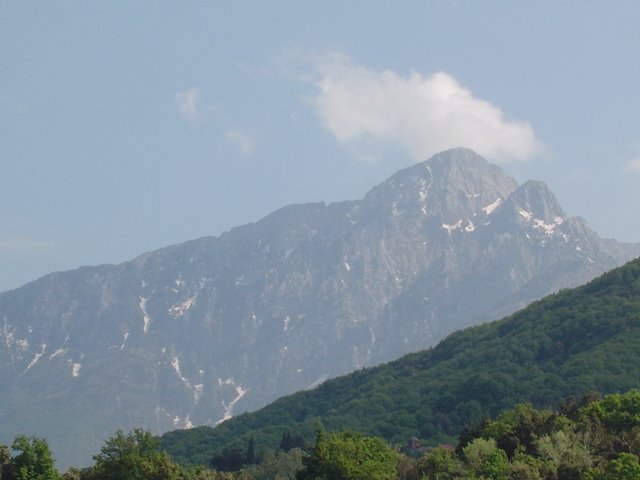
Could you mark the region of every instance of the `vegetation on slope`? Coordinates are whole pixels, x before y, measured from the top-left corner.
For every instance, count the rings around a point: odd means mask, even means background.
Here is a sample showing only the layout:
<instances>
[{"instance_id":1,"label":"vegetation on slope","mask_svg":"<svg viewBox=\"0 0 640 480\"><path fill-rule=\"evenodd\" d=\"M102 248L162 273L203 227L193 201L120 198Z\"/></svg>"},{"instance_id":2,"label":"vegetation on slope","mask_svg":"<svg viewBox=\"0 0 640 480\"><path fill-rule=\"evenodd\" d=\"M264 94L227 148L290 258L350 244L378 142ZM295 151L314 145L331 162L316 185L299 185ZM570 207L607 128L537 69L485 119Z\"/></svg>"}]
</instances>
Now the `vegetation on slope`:
<instances>
[{"instance_id":1,"label":"vegetation on slope","mask_svg":"<svg viewBox=\"0 0 640 480\"><path fill-rule=\"evenodd\" d=\"M174 458L184 465L208 465L212 452L234 445L245 447L252 436L255 440L257 450L275 449L286 431L312 439L319 418L329 431L351 430L381 437L392 443L403 443L413 434L432 444L451 441L463 426L497 414L521 402L531 402L536 408L557 405L561 399L595 390L606 393L626 390L640 386L640 279L640 259L608 273L584 286L550 296L503 320L454 333L433 349L406 356L396 361L325 382L318 388L285 397L254 413L240 415L215 428L201 427L190 430L169 432L161 438L161 445Z\"/></svg>"},{"instance_id":2,"label":"vegetation on slope","mask_svg":"<svg viewBox=\"0 0 640 480\"><path fill-rule=\"evenodd\" d=\"M494 420L484 419L463 429L456 448L445 445L427 449L415 442L403 449L394 449L380 438L349 431L327 433L321 426L317 430L315 444L305 452L295 448L289 451L270 452L260 457L253 457L249 447L244 463L229 471L183 467L172 461L148 432L135 430L126 435L120 432L106 442L98 455L94 456L95 465L81 470L71 468L61 476L56 472L46 441L19 436L11 447L19 453L12 458L6 446L0 446L0 478L8 480L316 480L424 480L428 479L471 480L484 479L505 480L637 480L640 476L640 390L631 390L623 394L611 394L603 398L593 393L578 400L564 402L558 410L537 409L529 404L519 404L497 416Z\"/></svg>"}]
</instances>

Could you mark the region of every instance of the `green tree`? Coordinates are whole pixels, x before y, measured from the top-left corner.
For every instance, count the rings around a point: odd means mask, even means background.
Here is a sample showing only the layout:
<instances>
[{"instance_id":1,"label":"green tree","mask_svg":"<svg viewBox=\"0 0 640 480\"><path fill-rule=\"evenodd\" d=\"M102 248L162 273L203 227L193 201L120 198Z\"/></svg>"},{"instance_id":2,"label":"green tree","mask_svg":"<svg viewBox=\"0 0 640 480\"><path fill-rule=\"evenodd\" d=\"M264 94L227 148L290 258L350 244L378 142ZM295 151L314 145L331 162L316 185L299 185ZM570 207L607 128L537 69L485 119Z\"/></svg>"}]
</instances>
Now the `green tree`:
<instances>
[{"instance_id":1,"label":"green tree","mask_svg":"<svg viewBox=\"0 0 640 480\"><path fill-rule=\"evenodd\" d=\"M446 480L460 478L463 470L460 460L450 451L441 447L436 447L425 456L418 460L417 467L421 479L425 477L431 479Z\"/></svg>"},{"instance_id":2,"label":"green tree","mask_svg":"<svg viewBox=\"0 0 640 480\"><path fill-rule=\"evenodd\" d=\"M607 395L601 400L592 403L580 411L582 424L587 426L592 434L594 447L601 452L608 452L612 455L620 453L637 453L640 449L640 390L631 390L625 393Z\"/></svg>"},{"instance_id":3,"label":"green tree","mask_svg":"<svg viewBox=\"0 0 640 480\"><path fill-rule=\"evenodd\" d=\"M637 480L640 476L640 463L637 455L621 453L618 458L610 462L606 467L604 480Z\"/></svg>"},{"instance_id":4,"label":"green tree","mask_svg":"<svg viewBox=\"0 0 640 480\"><path fill-rule=\"evenodd\" d=\"M0 479L5 479L9 478L9 471L11 467L11 453L9 449L6 445L0 445Z\"/></svg>"},{"instance_id":5,"label":"green tree","mask_svg":"<svg viewBox=\"0 0 640 480\"><path fill-rule=\"evenodd\" d=\"M157 442L150 433L141 429L136 429L128 434L119 431L105 443L100 452L93 458L96 462L93 473L98 480L176 480L180 478L180 469L170 459L166 453L160 451Z\"/></svg>"},{"instance_id":6,"label":"green tree","mask_svg":"<svg viewBox=\"0 0 640 480\"><path fill-rule=\"evenodd\" d=\"M296 474L302 467L302 450L295 448L287 452L281 451L267 451L261 460L259 464L250 466L246 470L250 475L253 480L295 480Z\"/></svg>"},{"instance_id":7,"label":"green tree","mask_svg":"<svg viewBox=\"0 0 640 480\"><path fill-rule=\"evenodd\" d=\"M541 480L544 478L553 478L554 469L551 475L545 475L541 474L541 470L545 471L545 473L548 473L544 463L535 457L522 453L517 453L511 463L510 467L509 476L510 480Z\"/></svg>"},{"instance_id":8,"label":"green tree","mask_svg":"<svg viewBox=\"0 0 640 480\"><path fill-rule=\"evenodd\" d=\"M219 472L203 467L197 467L189 469L182 471L182 476L181 480L240 480L235 478L233 473L225 472Z\"/></svg>"},{"instance_id":9,"label":"green tree","mask_svg":"<svg viewBox=\"0 0 640 480\"><path fill-rule=\"evenodd\" d=\"M248 443L246 457L246 462L248 465L252 465L258 462L257 461L255 450L255 440L253 434L249 439Z\"/></svg>"},{"instance_id":10,"label":"green tree","mask_svg":"<svg viewBox=\"0 0 640 480\"><path fill-rule=\"evenodd\" d=\"M247 450L241 448L236 446L237 447L226 447L220 452L214 453L210 461L210 467L218 471L227 472L232 472L239 471L243 466L247 465Z\"/></svg>"},{"instance_id":11,"label":"green tree","mask_svg":"<svg viewBox=\"0 0 640 480\"><path fill-rule=\"evenodd\" d=\"M8 477L17 480L59 480L59 475L54 465L54 461L47 443L44 439L21 435L15 438L11 448L18 453L11 461L11 473Z\"/></svg>"},{"instance_id":12,"label":"green tree","mask_svg":"<svg viewBox=\"0 0 640 480\"><path fill-rule=\"evenodd\" d=\"M540 459L544 461L557 472L559 478L579 478L585 472L589 470L593 462L592 454L575 433L568 431L559 431L551 434L543 436L536 441L536 448Z\"/></svg>"},{"instance_id":13,"label":"green tree","mask_svg":"<svg viewBox=\"0 0 640 480\"><path fill-rule=\"evenodd\" d=\"M486 478L494 480L507 480L510 468L506 453L497 447L496 442L493 438L489 439L477 438L463 449L464 456L471 470L472 474L480 478Z\"/></svg>"},{"instance_id":14,"label":"green tree","mask_svg":"<svg viewBox=\"0 0 640 480\"><path fill-rule=\"evenodd\" d=\"M77 468L72 467L62 474L61 479L64 480L83 480L82 472L83 471Z\"/></svg>"},{"instance_id":15,"label":"green tree","mask_svg":"<svg viewBox=\"0 0 640 480\"><path fill-rule=\"evenodd\" d=\"M353 432L340 432L327 435L323 430L319 428L316 439L316 443L309 455L302 459L304 468L295 476L299 480L387 480L395 478L396 470L397 456L381 438L367 436Z\"/></svg>"},{"instance_id":16,"label":"green tree","mask_svg":"<svg viewBox=\"0 0 640 480\"><path fill-rule=\"evenodd\" d=\"M604 472L600 469L594 469L588 474L584 476L584 480L637 480L640 476L640 463L637 455L625 453L621 453L616 459L609 462L604 466Z\"/></svg>"},{"instance_id":17,"label":"green tree","mask_svg":"<svg viewBox=\"0 0 640 480\"><path fill-rule=\"evenodd\" d=\"M632 430L635 427L640 427L640 390L631 390L622 394L611 394L606 396L603 400L594 402L583 409L583 415L590 417L595 416L609 429L616 433Z\"/></svg>"}]
</instances>

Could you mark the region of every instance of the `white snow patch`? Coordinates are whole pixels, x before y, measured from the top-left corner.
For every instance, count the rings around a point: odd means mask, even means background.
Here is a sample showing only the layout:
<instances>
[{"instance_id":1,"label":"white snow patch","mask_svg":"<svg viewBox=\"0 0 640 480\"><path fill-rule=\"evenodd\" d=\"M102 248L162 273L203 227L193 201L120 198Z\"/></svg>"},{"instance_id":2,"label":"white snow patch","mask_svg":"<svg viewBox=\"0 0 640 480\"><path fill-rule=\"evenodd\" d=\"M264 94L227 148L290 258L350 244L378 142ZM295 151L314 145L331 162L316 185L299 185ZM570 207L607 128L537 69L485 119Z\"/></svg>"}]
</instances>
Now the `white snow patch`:
<instances>
[{"instance_id":1,"label":"white snow patch","mask_svg":"<svg viewBox=\"0 0 640 480\"><path fill-rule=\"evenodd\" d=\"M180 364L179 358L175 355L173 355L170 363L175 372L178 377L187 388L192 392L195 402L198 403L200 399L203 389L203 385L200 384L192 385L190 381L182 374Z\"/></svg>"},{"instance_id":2,"label":"white snow patch","mask_svg":"<svg viewBox=\"0 0 640 480\"><path fill-rule=\"evenodd\" d=\"M190 419L190 415L187 415L184 419L181 417L177 415L175 415L172 420L174 428L179 429L190 429L194 427L193 423Z\"/></svg>"},{"instance_id":3,"label":"white snow patch","mask_svg":"<svg viewBox=\"0 0 640 480\"><path fill-rule=\"evenodd\" d=\"M26 339L19 339L15 341L15 345L22 350L25 351L29 348L29 341ZM13 339L13 332L10 337Z\"/></svg>"},{"instance_id":4,"label":"white snow patch","mask_svg":"<svg viewBox=\"0 0 640 480\"><path fill-rule=\"evenodd\" d=\"M236 385L233 379L228 379L223 382L219 379L218 380L220 384L226 384L235 385L235 386L236 396L229 404L222 402L223 407L225 410L222 418L213 425L216 426L221 423L233 417L233 410L238 401L239 401L244 397L248 390L243 389L242 385Z\"/></svg>"},{"instance_id":5,"label":"white snow patch","mask_svg":"<svg viewBox=\"0 0 640 480\"><path fill-rule=\"evenodd\" d=\"M194 391L196 394L196 402L200 399L203 392L204 385L202 384L197 384L195 385L194 386Z\"/></svg>"},{"instance_id":6,"label":"white snow patch","mask_svg":"<svg viewBox=\"0 0 640 480\"><path fill-rule=\"evenodd\" d=\"M595 261L593 259L589 258L587 258L587 262L588 261L591 263L595 263Z\"/></svg>"},{"instance_id":7,"label":"white snow patch","mask_svg":"<svg viewBox=\"0 0 640 480\"><path fill-rule=\"evenodd\" d=\"M290 316L288 315L284 318L283 323L284 321L283 329L285 333L288 331L290 320Z\"/></svg>"},{"instance_id":8,"label":"white snow patch","mask_svg":"<svg viewBox=\"0 0 640 480\"><path fill-rule=\"evenodd\" d=\"M578 244L575 248L576 251L581 252L582 250L580 246Z\"/></svg>"},{"instance_id":9,"label":"white snow patch","mask_svg":"<svg viewBox=\"0 0 640 480\"><path fill-rule=\"evenodd\" d=\"M175 281L174 279L174 283L177 287L181 287L185 285L185 281L183 280L181 276L179 276Z\"/></svg>"},{"instance_id":10,"label":"white snow patch","mask_svg":"<svg viewBox=\"0 0 640 480\"><path fill-rule=\"evenodd\" d=\"M533 219L534 224L533 228L544 232L548 236L552 235L557 224L547 224L543 221L545 220L537 219Z\"/></svg>"},{"instance_id":11,"label":"white snow patch","mask_svg":"<svg viewBox=\"0 0 640 480\"><path fill-rule=\"evenodd\" d=\"M428 215L428 214L427 210L425 206L423 206L422 208L421 206L421 211L424 215Z\"/></svg>"},{"instance_id":12,"label":"white snow patch","mask_svg":"<svg viewBox=\"0 0 640 480\"><path fill-rule=\"evenodd\" d=\"M37 352L34 357L27 367L24 371L23 374L24 374L29 370L37 363L44 353L46 349L46 344L42 344L41 346L41 350L38 354Z\"/></svg>"},{"instance_id":13,"label":"white snow patch","mask_svg":"<svg viewBox=\"0 0 640 480\"><path fill-rule=\"evenodd\" d=\"M13 351L13 347L16 343L14 336L16 328L7 323L6 317L4 317L4 323L2 333L7 350L11 358L12 364L15 367L16 358ZM25 339L26 343L28 347L28 343ZM20 357L19 353L18 355L19 359ZM26 348L21 348L24 350Z\"/></svg>"},{"instance_id":14,"label":"white snow patch","mask_svg":"<svg viewBox=\"0 0 640 480\"><path fill-rule=\"evenodd\" d=\"M125 346L126 342L130 335L129 332L125 332L124 336L123 337L123 341L120 347L120 350L123 350Z\"/></svg>"},{"instance_id":15,"label":"white snow patch","mask_svg":"<svg viewBox=\"0 0 640 480\"><path fill-rule=\"evenodd\" d=\"M146 305L148 298L145 298L141 296L139 298L139 307L141 310L143 314L143 332L146 334L148 331L149 327L151 323L151 319L146 310Z\"/></svg>"},{"instance_id":16,"label":"white snow patch","mask_svg":"<svg viewBox=\"0 0 640 480\"><path fill-rule=\"evenodd\" d=\"M468 220L468 224L465 228L464 230L467 232L471 232L475 231L476 227L471 220Z\"/></svg>"},{"instance_id":17,"label":"white snow patch","mask_svg":"<svg viewBox=\"0 0 640 480\"><path fill-rule=\"evenodd\" d=\"M497 198L496 201L482 208L482 211L487 215L489 215L495 211L497 207L501 204L502 200L502 198Z\"/></svg>"},{"instance_id":18,"label":"white snow patch","mask_svg":"<svg viewBox=\"0 0 640 480\"><path fill-rule=\"evenodd\" d=\"M188 380L182 375L180 367L180 363L179 359L175 354L172 358L170 363L177 375L184 383L189 384Z\"/></svg>"},{"instance_id":19,"label":"white snow patch","mask_svg":"<svg viewBox=\"0 0 640 480\"><path fill-rule=\"evenodd\" d=\"M173 422L174 428L190 429L194 427L193 423L190 419L190 415L187 415L183 420L180 416L176 415L173 418Z\"/></svg>"},{"instance_id":20,"label":"white snow patch","mask_svg":"<svg viewBox=\"0 0 640 480\"><path fill-rule=\"evenodd\" d=\"M188 379L184 378L181 372L179 359L175 354L172 358L170 363L172 367L180 379L187 383L188 383Z\"/></svg>"},{"instance_id":21,"label":"white snow patch","mask_svg":"<svg viewBox=\"0 0 640 480\"><path fill-rule=\"evenodd\" d=\"M518 209L518 213L524 218L529 221L532 217L532 213L522 209Z\"/></svg>"},{"instance_id":22,"label":"white snow patch","mask_svg":"<svg viewBox=\"0 0 640 480\"><path fill-rule=\"evenodd\" d=\"M58 349L50 355L48 359L50 361L54 358L60 355L63 355L66 351L66 349Z\"/></svg>"},{"instance_id":23,"label":"white snow patch","mask_svg":"<svg viewBox=\"0 0 640 480\"><path fill-rule=\"evenodd\" d=\"M73 363L72 366L72 376L75 378L79 376L79 372L82 366L80 363Z\"/></svg>"},{"instance_id":24,"label":"white snow patch","mask_svg":"<svg viewBox=\"0 0 640 480\"><path fill-rule=\"evenodd\" d=\"M195 295L181 303L173 306L168 309L168 313L173 316L177 317L181 316L193 306L196 302L197 295Z\"/></svg>"},{"instance_id":25,"label":"white snow patch","mask_svg":"<svg viewBox=\"0 0 640 480\"><path fill-rule=\"evenodd\" d=\"M348 272L352 269L351 268L350 264L346 261L344 262L344 266L347 272Z\"/></svg>"},{"instance_id":26,"label":"white snow patch","mask_svg":"<svg viewBox=\"0 0 640 480\"><path fill-rule=\"evenodd\" d=\"M442 228L447 230L450 234L452 231L460 228L462 224L462 219L461 219L455 224L450 224L452 225L442 223Z\"/></svg>"}]
</instances>

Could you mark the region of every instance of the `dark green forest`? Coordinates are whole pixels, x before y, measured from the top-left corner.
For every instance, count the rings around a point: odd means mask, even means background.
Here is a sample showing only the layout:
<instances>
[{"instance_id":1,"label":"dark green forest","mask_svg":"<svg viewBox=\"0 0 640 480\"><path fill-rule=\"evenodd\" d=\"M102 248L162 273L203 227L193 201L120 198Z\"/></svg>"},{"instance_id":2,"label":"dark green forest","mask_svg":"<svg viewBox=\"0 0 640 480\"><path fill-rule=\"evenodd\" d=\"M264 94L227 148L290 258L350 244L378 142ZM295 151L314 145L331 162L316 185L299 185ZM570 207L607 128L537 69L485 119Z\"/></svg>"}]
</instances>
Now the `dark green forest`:
<instances>
[{"instance_id":1,"label":"dark green forest","mask_svg":"<svg viewBox=\"0 0 640 480\"><path fill-rule=\"evenodd\" d=\"M328 381L317 388L285 397L254 413L239 415L215 428L205 427L167 433L161 437L161 446L182 465L208 465L212 452L233 448L245 448L251 438L258 452L276 449L286 432L312 442L319 419L329 431L349 430L380 437L392 444L403 444L411 435L420 438L427 446L454 442L462 427L492 416L527 401L537 408L557 407L567 397L578 398L590 391L622 392L640 385L640 260L635 260L596 279L582 287L563 291L536 302L525 309L505 319L454 333L434 348L404 357L396 361Z\"/></svg>"}]
</instances>

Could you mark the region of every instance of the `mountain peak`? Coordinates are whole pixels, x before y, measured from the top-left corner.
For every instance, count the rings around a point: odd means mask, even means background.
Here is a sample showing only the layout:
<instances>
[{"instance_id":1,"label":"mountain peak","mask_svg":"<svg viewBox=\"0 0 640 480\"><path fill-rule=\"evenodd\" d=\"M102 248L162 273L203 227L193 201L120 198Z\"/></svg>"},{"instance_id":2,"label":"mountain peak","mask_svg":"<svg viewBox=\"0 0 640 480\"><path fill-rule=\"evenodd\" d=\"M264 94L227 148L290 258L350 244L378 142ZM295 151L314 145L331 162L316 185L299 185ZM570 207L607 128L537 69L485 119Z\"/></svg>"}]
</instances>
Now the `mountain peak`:
<instances>
[{"instance_id":1,"label":"mountain peak","mask_svg":"<svg viewBox=\"0 0 640 480\"><path fill-rule=\"evenodd\" d=\"M426 162L429 162L433 165L439 164L442 165L456 165L462 167L476 167L479 165L486 167L491 165L486 159L469 148L463 147L456 147L438 153L429 158Z\"/></svg>"},{"instance_id":2,"label":"mountain peak","mask_svg":"<svg viewBox=\"0 0 640 480\"><path fill-rule=\"evenodd\" d=\"M524 217L532 217L537 218L549 224L556 223L565 219L566 215L555 196L546 184L541 181L529 180L522 185L514 192L510 198L510 202L514 208Z\"/></svg>"},{"instance_id":3,"label":"mountain peak","mask_svg":"<svg viewBox=\"0 0 640 480\"><path fill-rule=\"evenodd\" d=\"M404 169L370 191L363 202L370 204L369 210L381 211L406 212L438 218L447 223L454 223L461 219L472 215L498 199L504 199L518 188L517 182L506 174L501 168L490 163L469 148L453 148L437 154L425 161Z\"/></svg>"}]
</instances>

